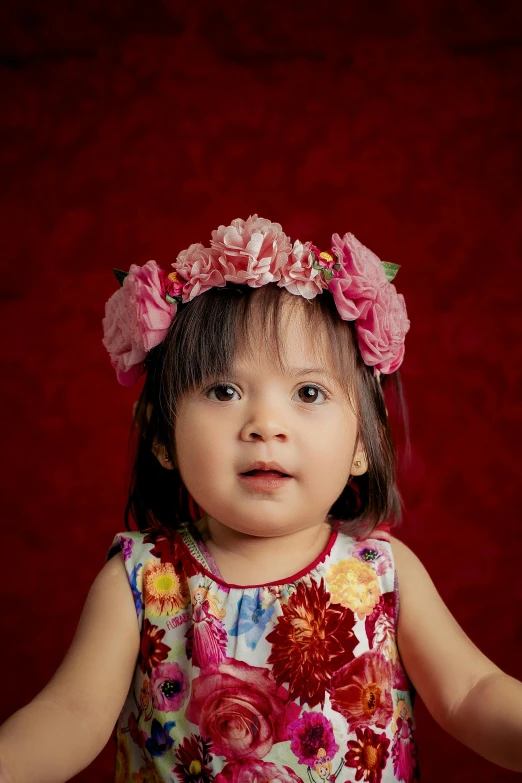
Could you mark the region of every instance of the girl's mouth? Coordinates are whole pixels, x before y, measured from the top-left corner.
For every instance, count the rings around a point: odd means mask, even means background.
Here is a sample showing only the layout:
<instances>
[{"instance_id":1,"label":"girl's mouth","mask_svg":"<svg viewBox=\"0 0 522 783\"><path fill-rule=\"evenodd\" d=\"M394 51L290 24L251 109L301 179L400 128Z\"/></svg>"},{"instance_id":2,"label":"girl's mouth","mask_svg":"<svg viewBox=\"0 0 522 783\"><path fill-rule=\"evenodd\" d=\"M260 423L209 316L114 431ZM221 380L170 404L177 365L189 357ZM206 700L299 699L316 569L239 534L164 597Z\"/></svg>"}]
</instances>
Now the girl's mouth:
<instances>
[{"instance_id":1,"label":"girl's mouth","mask_svg":"<svg viewBox=\"0 0 522 783\"><path fill-rule=\"evenodd\" d=\"M256 469L243 473L239 473L240 482L254 491L268 491L277 489L284 486L292 479L292 476L276 470L266 470Z\"/></svg>"}]
</instances>

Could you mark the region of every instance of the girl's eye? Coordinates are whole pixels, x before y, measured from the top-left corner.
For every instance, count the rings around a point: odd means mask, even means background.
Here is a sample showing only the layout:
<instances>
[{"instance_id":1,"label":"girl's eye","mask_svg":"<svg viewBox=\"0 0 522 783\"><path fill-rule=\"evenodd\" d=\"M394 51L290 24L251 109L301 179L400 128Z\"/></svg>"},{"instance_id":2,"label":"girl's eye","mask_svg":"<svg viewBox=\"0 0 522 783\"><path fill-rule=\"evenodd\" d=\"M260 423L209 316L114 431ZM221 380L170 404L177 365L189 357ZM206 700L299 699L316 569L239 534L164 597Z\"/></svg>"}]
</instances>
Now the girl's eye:
<instances>
[{"instance_id":1,"label":"girl's eye","mask_svg":"<svg viewBox=\"0 0 522 783\"><path fill-rule=\"evenodd\" d=\"M327 398L327 392L319 386L311 385L305 385L300 388L297 393L299 394L301 401L308 403L324 402Z\"/></svg>"},{"instance_id":2,"label":"girl's eye","mask_svg":"<svg viewBox=\"0 0 522 783\"><path fill-rule=\"evenodd\" d=\"M206 392L206 396L210 399L213 399L219 401L231 401L234 394L238 394L237 393L236 389L226 384L220 384L212 387Z\"/></svg>"}]
</instances>

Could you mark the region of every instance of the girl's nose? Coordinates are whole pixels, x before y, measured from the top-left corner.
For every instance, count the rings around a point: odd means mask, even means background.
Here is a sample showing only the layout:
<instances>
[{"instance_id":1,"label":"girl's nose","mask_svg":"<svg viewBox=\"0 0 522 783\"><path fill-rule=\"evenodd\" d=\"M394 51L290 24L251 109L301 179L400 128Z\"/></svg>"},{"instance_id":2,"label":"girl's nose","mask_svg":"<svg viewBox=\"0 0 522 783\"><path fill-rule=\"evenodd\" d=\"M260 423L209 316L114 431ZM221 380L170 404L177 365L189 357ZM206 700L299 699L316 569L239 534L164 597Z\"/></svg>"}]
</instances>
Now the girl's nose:
<instances>
[{"instance_id":1,"label":"girl's nose","mask_svg":"<svg viewBox=\"0 0 522 783\"><path fill-rule=\"evenodd\" d=\"M250 415L246 419L241 431L241 439L247 441L253 441L257 440L264 441L275 439L286 441L288 438L288 429L284 422L282 412L275 406L265 402L263 405L257 405L255 409L251 409Z\"/></svg>"}]
</instances>

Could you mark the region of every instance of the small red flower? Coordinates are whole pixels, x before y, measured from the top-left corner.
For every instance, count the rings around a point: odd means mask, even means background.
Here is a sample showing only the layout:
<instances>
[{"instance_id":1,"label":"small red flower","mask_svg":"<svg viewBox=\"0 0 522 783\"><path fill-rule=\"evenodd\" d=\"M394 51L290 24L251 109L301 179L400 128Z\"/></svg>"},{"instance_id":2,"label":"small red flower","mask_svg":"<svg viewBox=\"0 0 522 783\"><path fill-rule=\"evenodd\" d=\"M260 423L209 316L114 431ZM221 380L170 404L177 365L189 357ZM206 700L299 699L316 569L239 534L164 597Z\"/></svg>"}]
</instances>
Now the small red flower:
<instances>
[{"instance_id":1,"label":"small red flower","mask_svg":"<svg viewBox=\"0 0 522 783\"><path fill-rule=\"evenodd\" d=\"M355 776L356 781L363 780L367 783L381 783L383 770L389 755L388 749L390 741L384 733L378 735L368 728L362 729L357 728L356 732L357 740L348 741L349 750L345 756L346 766L357 769Z\"/></svg>"},{"instance_id":2,"label":"small red flower","mask_svg":"<svg viewBox=\"0 0 522 783\"><path fill-rule=\"evenodd\" d=\"M181 783L210 783L213 779L212 768L211 770L212 757L211 753L212 747L211 741L198 735L193 735L189 738L185 737L181 746L178 746L175 754L179 763L175 764L173 771Z\"/></svg>"},{"instance_id":3,"label":"small red flower","mask_svg":"<svg viewBox=\"0 0 522 783\"><path fill-rule=\"evenodd\" d=\"M139 655L138 662L143 673L150 675L153 668L166 659L171 648L161 641L165 634L165 629L160 629L154 625L146 618L144 622Z\"/></svg>"}]
</instances>

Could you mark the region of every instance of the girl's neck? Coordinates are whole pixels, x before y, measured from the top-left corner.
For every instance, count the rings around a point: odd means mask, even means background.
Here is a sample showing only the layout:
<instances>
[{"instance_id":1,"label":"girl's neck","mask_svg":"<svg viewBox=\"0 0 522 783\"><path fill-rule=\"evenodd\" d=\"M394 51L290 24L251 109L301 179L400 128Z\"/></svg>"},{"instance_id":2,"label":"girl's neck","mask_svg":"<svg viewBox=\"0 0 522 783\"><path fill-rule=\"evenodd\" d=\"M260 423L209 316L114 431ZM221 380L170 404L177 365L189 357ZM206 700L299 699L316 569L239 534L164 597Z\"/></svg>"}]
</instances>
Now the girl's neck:
<instances>
[{"instance_id":1,"label":"girl's neck","mask_svg":"<svg viewBox=\"0 0 522 783\"><path fill-rule=\"evenodd\" d=\"M227 527L214 518L206 516L197 522L196 526L204 542L216 564L224 580L230 584L243 585L266 584L285 579L305 569L319 557L326 547L332 531L327 520L314 526L275 537L258 537L250 536Z\"/></svg>"}]
</instances>

